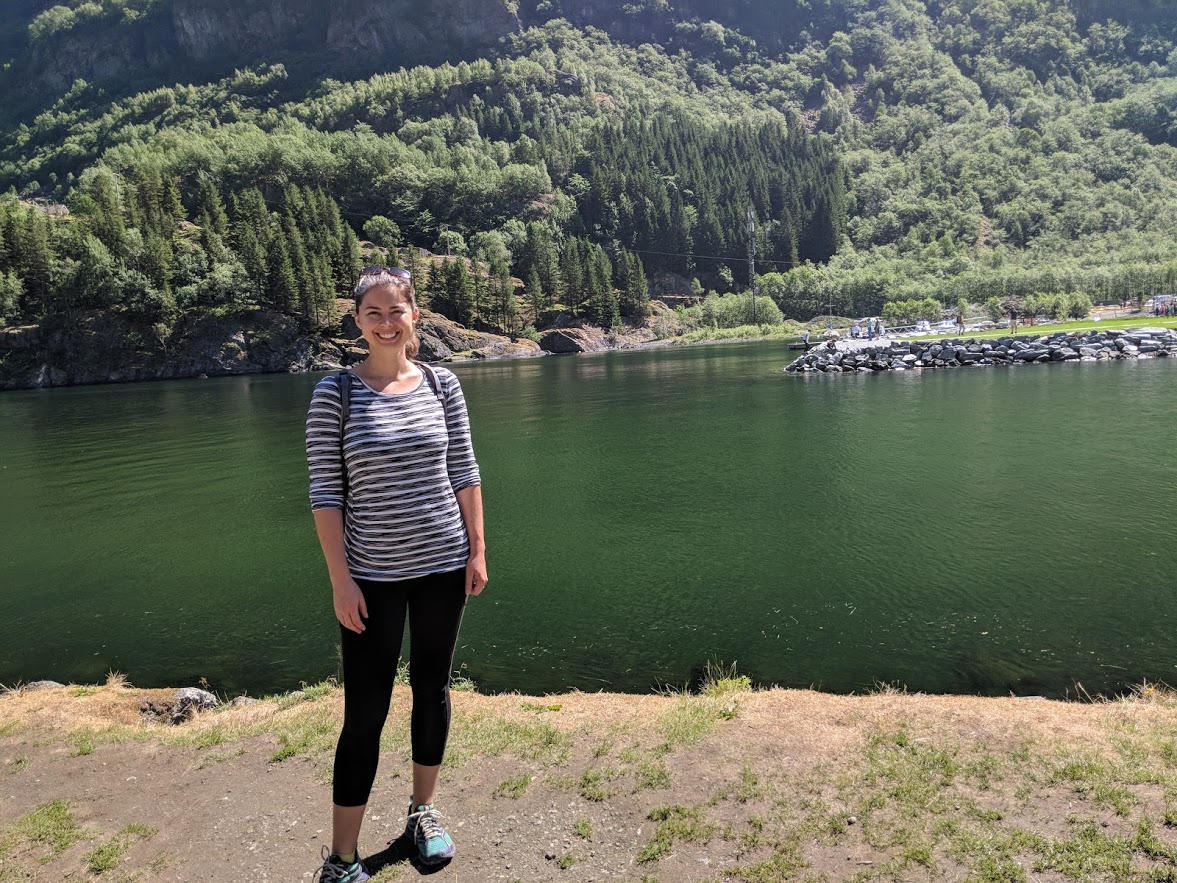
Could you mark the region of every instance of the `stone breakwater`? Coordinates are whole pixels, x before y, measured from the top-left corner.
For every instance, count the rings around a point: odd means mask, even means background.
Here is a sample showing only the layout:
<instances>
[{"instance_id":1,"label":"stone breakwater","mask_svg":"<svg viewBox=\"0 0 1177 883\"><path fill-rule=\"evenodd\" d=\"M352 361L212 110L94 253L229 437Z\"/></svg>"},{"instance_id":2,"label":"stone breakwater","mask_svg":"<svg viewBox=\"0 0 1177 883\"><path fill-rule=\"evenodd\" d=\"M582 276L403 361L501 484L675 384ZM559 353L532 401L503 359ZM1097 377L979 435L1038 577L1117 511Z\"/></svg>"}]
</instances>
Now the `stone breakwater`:
<instances>
[{"instance_id":1,"label":"stone breakwater","mask_svg":"<svg viewBox=\"0 0 1177 883\"><path fill-rule=\"evenodd\" d=\"M935 368L949 368L1076 361L1103 361L1129 358L1177 356L1177 331L1162 328L1104 330L1080 333L1059 332L1051 335L1004 337L995 340L953 339L934 341L896 341L862 346L859 341L840 343L840 347L855 347L849 351L829 351L823 344L812 349L784 368L789 373L842 373Z\"/></svg>"}]
</instances>

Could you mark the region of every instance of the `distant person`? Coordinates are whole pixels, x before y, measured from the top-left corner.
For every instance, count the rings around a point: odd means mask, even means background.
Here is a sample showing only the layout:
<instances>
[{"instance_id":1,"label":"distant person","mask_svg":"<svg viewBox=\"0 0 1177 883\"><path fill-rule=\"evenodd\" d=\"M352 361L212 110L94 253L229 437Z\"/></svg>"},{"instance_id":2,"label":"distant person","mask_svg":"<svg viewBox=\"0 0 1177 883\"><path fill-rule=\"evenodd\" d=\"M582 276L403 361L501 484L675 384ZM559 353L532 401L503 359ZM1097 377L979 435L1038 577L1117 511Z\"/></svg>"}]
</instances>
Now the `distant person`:
<instances>
[{"instance_id":1,"label":"distant person","mask_svg":"<svg viewBox=\"0 0 1177 883\"><path fill-rule=\"evenodd\" d=\"M884 337L886 333L885 325L882 319L879 319L876 323L876 336L880 338Z\"/></svg>"},{"instance_id":2,"label":"distant person","mask_svg":"<svg viewBox=\"0 0 1177 883\"><path fill-rule=\"evenodd\" d=\"M867 329L867 335L868 341L873 341L875 334L875 324L873 320L868 318Z\"/></svg>"},{"instance_id":3,"label":"distant person","mask_svg":"<svg viewBox=\"0 0 1177 883\"><path fill-rule=\"evenodd\" d=\"M414 361L420 345L414 326L420 316L409 271L375 266L364 270L355 289L355 321L368 347L368 358L351 369L321 380L314 390L305 427L312 511L333 589L334 611L340 625L345 704L343 725L333 763L333 842L319 872L321 883L363 883L371 878L356 846L380 756L380 737L389 708L407 617L410 637L412 784L405 835L412 839L422 864L434 866L453 858L455 847L433 803L450 725L449 689L455 644L468 596L480 594L487 583L480 476L472 447L466 406L458 378L446 369L432 369ZM345 387L349 406L342 407Z\"/></svg>"},{"instance_id":4,"label":"distant person","mask_svg":"<svg viewBox=\"0 0 1177 883\"><path fill-rule=\"evenodd\" d=\"M958 332L962 334L965 332L966 328L964 316L963 314L958 314L957 319L957 328Z\"/></svg>"},{"instance_id":5,"label":"distant person","mask_svg":"<svg viewBox=\"0 0 1177 883\"><path fill-rule=\"evenodd\" d=\"M802 334L802 341L807 349L809 344L811 334L810 329L806 328Z\"/></svg>"},{"instance_id":6,"label":"distant person","mask_svg":"<svg viewBox=\"0 0 1177 883\"><path fill-rule=\"evenodd\" d=\"M1011 333L1016 332L1018 321L1018 312L1016 308L1011 308L1009 312L1010 320L1010 329Z\"/></svg>"}]
</instances>

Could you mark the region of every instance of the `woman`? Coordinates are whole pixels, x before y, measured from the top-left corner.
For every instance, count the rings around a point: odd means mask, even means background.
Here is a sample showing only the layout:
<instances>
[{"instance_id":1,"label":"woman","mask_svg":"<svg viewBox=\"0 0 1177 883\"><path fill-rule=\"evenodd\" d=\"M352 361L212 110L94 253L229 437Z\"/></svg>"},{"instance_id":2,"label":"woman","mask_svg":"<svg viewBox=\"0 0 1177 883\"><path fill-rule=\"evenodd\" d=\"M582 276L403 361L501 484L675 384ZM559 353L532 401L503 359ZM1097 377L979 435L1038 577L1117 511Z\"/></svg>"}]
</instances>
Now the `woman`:
<instances>
[{"instance_id":1,"label":"woman","mask_svg":"<svg viewBox=\"0 0 1177 883\"><path fill-rule=\"evenodd\" d=\"M358 836L378 764L380 735L388 712L406 615L409 623L413 788L406 827L425 865L439 865L454 856L454 846L433 803L449 727L449 685L455 644L467 596L480 594L487 582L479 469L473 455L465 401L458 379L449 371L415 364L419 341L414 330L419 314L409 271L383 267L364 269L355 290L355 320L368 347L368 357L349 371L323 379L315 388L307 418L306 443L314 520L333 588L334 610L341 627L345 712L334 764L332 845L319 873L323 883L361 883L371 878L357 852ZM341 410L343 384L347 384L346 413Z\"/></svg>"}]
</instances>

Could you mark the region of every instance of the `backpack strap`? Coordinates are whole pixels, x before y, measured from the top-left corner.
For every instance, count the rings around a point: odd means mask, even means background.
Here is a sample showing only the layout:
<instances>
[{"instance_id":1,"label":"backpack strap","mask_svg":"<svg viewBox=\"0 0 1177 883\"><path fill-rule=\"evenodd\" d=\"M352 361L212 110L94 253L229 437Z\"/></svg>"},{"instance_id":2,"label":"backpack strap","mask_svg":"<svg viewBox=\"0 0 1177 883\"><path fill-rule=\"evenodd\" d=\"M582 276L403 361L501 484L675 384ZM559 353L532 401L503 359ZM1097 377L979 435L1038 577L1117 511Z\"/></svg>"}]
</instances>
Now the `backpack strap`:
<instances>
[{"instance_id":1,"label":"backpack strap","mask_svg":"<svg viewBox=\"0 0 1177 883\"><path fill-rule=\"evenodd\" d=\"M343 447L346 427L350 409L350 372L345 370L340 372L336 375L340 398L340 457L343 491L345 506L348 493L348 479Z\"/></svg>"},{"instance_id":2,"label":"backpack strap","mask_svg":"<svg viewBox=\"0 0 1177 883\"><path fill-rule=\"evenodd\" d=\"M415 362L425 377L427 382L444 409L445 399L445 392L439 376L431 366L421 362Z\"/></svg>"}]
</instances>

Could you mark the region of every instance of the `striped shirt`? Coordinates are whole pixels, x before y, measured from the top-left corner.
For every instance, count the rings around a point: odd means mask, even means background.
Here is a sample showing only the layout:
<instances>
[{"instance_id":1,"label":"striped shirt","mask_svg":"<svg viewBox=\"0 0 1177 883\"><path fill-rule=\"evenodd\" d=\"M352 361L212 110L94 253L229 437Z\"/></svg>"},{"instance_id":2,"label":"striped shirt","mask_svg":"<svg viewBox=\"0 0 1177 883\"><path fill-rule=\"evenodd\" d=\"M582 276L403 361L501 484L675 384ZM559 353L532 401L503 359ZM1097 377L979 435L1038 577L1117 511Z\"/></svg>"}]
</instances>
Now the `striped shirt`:
<instances>
[{"instance_id":1,"label":"striped shirt","mask_svg":"<svg viewBox=\"0 0 1177 883\"><path fill-rule=\"evenodd\" d=\"M469 541L456 497L458 491L481 483L473 452L465 400L457 377L445 368L434 368L442 393L444 407L424 376L411 393L380 394L349 373L350 399L343 450L348 483L345 508L340 439L340 399L337 374L322 379L314 390L306 422L306 444L312 509L344 509L344 542L352 577L381 581L393 581L464 568L469 554Z\"/></svg>"}]
</instances>

